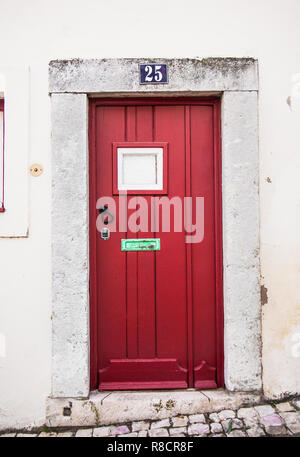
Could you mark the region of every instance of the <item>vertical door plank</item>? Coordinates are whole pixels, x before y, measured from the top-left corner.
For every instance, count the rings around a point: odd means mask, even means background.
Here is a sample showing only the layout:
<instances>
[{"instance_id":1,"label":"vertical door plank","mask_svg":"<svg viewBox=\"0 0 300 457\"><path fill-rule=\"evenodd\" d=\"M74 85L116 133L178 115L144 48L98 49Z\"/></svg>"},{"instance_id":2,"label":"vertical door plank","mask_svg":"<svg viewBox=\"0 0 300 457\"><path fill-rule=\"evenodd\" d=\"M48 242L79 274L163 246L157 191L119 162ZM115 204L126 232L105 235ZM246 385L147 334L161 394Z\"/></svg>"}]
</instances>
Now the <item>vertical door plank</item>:
<instances>
[{"instance_id":1,"label":"vertical door plank","mask_svg":"<svg viewBox=\"0 0 300 457\"><path fill-rule=\"evenodd\" d=\"M138 337L139 357L144 358L154 358L156 349L155 334L155 257L155 252L137 252L138 260ZM141 106L137 108L137 140L142 142L153 141L153 107ZM137 237L144 238L153 238L154 236L151 230L151 196L137 196L137 204L140 205L142 201L146 202L148 210L147 212L148 218L148 230L139 232Z\"/></svg>"},{"instance_id":2,"label":"vertical door plank","mask_svg":"<svg viewBox=\"0 0 300 457\"><path fill-rule=\"evenodd\" d=\"M121 251L120 247L122 234L118 232L112 232L108 241L102 240L99 232L97 232L97 263L98 267L97 278L98 320L98 351L100 368L105 368L111 358L121 358L126 357L126 312L125 289L125 257ZM96 149L97 171L97 182L96 199L105 196L112 197L112 141L124 141L125 130L124 113L124 107L111 107L97 107L96 112L96 124L97 134ZM118 211L118 201L116 197L116 211ZM95 207L93 210L99 214Z\"/></svg>"},{"instance_id":3,"label":"vertical door plank","mask_svg":"<svg viewBox=\"0 0 300 457\"><path fill-rule=\"evenodd\" d=\"M126 281L127 285L127 358L138 358L138 294L137 287L138 261L137 252L132 252L126 252L127 270L126 268L127 277ZM136 106L130 106L126 108L126 141L131 142L136 140ZM137 234L129 231L127 233L127 238L137 238ZM136 205L136 196L128 196L128 201L133 199ZM128 209L128 219L130 216L136 209Z\"/></svg>"},{"instance_id":4,"label":"vertical door plank","mask_svg":"<svg viewBox=\"0 0 300 457\"><path fill-rule=\"evenodd\" d=\"M171 208L170 232L163 232L161 225L162 210L160 213L160 229L156 220L156 228L160 230L155 235L161 239L161 250L156 252L156 295L157 311L156 315L157 337L157 356L162 358L167 357L175 357L183 368L187 368L187 324L186 301L186 258L184 236L184 232L174 232L174 212ZM185 192L185 153L184 106L156 106L155 111L155 141L165 141L169 143L169 162L168 167L169 185L168 198L179 197L183 199ZM181 219L183 214L183 210L181 210Z\"/></svg>"},{"instance_id":5,"label":"vertical door plank","mask_svg":"<svg viewBox=\"0 0 300 457\"><path fill-rule=\"evenodd\" d=\"M216 311L215 306L216 302L215 291L215 245L214 170L213 112L213 106L191 106L191 131L192 159L191 176L192 194L194 198L198 196L204 197L204 240L200 243L192 244L192 255L193 267L192 272L193 294L194 356L194 366L198 367L204 359L212 367L216 367ZM193 219L195 222L195 204L193 204Z\"/></svg>"},{"instance_id":6,"label":"vertical door plank","mask_svg":"<svg viewBox=\"0 0 300 457\"><path fill-rule=\"evenodd\" d=\"M187 329L188 361L188 379L189 387L193 387L193 315L192 292L192 252L190 243L186 243L186 273L187 295ZM191 118L191 107L187 105L185 108L185 155L186 164L185 171L185 197L191 197ZM190 216L191 218L190 208L188 207L184 210L188 221Z\"/></svg>"}]
</instances>

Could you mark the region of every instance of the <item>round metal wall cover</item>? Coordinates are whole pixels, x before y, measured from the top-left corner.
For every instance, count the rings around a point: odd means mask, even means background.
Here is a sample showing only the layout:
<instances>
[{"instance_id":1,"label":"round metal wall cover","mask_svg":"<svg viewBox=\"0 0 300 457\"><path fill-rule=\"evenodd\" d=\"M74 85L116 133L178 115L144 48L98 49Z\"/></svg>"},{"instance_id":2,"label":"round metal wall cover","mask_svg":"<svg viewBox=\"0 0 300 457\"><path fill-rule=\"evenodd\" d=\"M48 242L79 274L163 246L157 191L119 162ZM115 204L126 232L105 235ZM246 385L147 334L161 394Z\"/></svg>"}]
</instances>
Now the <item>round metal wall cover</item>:
<instances>
[{"instance_id":1,"label":"round metal wall cover","mask_svg":"<svg viewBox=\"0 0 300 457\"><path fill-rule=\"evenodd\" d=\"M34 164L30 166L30 172L32 176L36 177L41 175L43 171L43 169L41 165L39 164Z\"/></svg>"}]
</instances>

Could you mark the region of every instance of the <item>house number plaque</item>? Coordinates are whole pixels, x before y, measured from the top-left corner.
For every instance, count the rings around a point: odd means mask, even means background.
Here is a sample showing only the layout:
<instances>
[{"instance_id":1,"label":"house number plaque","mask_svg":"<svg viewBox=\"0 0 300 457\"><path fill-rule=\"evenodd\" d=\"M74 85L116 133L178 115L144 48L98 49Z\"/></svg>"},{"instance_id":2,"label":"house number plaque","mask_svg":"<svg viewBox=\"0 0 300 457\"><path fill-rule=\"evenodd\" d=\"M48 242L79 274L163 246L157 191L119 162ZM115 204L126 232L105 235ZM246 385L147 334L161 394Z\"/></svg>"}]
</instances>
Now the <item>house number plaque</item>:
<instances>
[{"instance_id":1,"label":"house number plaque","mask_svg":"<svg viewBox=\"0 0 300 457\"><path fill-rule=\"evenodd\" d=\"M164 84L168 83L168 77L167 64L154 64L150 63L152 64L140 64L139 69L140 67L140 84Z\"/></svg>"}]
</instances>

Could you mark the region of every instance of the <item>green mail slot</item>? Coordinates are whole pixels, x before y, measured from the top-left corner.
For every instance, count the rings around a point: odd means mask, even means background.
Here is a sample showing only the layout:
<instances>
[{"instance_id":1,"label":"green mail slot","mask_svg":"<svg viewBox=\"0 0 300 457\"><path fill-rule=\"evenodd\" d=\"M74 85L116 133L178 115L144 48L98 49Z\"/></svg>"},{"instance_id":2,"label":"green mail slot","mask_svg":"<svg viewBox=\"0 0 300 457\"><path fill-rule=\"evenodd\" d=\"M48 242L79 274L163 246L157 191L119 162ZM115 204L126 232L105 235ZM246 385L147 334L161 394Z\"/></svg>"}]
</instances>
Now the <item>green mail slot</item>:
<instances>
[{"instance_id":1,"label":"green mail slot","mask_svg":"<svg viewBox=\"0 0 300 457\"><path fill-rule=\"evenodd\" d=\"M155 251L160 250L160 239L122 239L121 242L121 251Z\"/></svg>"}]
</instances>

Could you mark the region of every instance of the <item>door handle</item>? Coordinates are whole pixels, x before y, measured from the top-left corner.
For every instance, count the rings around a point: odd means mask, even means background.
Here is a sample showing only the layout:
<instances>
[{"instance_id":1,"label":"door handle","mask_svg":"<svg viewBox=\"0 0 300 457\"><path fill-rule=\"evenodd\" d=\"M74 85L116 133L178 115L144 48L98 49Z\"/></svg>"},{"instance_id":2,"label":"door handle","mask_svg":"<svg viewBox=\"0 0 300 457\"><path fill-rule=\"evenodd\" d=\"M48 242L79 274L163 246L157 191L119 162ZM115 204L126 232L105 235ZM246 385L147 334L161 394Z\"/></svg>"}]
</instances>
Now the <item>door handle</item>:
<instances>
[{"instance_id":1,"label":"door handle","mask_svg":"<svg viewBox=\"0 0 300 457\"><path fill-rule=\"evenodd\" d=\"M108 205L104 205L99 208L99 214L101 215L102 221L106 226L112 222L113 222L114 218L113 214L111 214L108 210Z\"/></svg>"}]
</instances>

